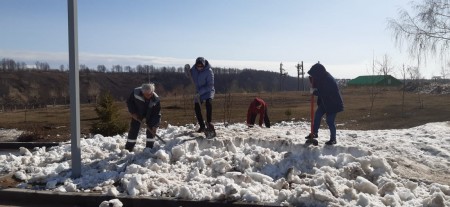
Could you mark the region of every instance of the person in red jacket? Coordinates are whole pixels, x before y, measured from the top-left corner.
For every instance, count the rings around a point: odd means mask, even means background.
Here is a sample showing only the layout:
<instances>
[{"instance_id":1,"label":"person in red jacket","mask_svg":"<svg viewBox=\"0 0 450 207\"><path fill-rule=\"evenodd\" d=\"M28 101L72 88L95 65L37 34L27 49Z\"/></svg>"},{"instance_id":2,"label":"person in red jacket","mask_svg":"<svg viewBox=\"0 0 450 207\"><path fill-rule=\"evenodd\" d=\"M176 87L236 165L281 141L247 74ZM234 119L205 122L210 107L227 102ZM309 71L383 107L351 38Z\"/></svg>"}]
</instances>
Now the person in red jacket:
<instances>
[{"instance_id":1,"label":"person in red jacket","mask_svg":"<svg viewBox=\"0 0 450 207\"><path fill-rule=\"evenodd\" d=\"M264 121L264 123L267 128L270 128L270 122L269 117L267 113L267 105L263 100L259 98L255 98L251 103L248 109L247 118L247 124L249 127L253 127L255 123L256 116L259 114L260 115L259 120L259 126L262 127L263 119Z\"/></svg>"}]
</instances>

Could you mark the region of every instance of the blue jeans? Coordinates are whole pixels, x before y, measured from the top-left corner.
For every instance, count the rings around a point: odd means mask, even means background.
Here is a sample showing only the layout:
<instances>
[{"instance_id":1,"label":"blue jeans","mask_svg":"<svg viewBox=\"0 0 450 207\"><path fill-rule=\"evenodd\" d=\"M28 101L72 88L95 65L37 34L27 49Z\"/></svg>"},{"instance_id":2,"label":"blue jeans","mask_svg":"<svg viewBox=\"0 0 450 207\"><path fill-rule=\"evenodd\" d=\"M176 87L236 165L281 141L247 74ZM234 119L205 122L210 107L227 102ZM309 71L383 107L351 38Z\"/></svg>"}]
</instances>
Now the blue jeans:
<instances>
[{"instance_id":1,"label":"blue jeans","mask_svg":"<svg viewBox=\"0 0 450 207\"><path fill-rule=\"evenodd\" d=\"M336 131L335 120L337 113L326 113L323 109L323 108L319 106L316 111L315 113L314 120L314 127L313 129L315 134L318 134L318 132L321 122L323 115L327 114L326 115L326 122L329 128L330 132L330 140L336 140Z\"/></svg>"}]
</instances>

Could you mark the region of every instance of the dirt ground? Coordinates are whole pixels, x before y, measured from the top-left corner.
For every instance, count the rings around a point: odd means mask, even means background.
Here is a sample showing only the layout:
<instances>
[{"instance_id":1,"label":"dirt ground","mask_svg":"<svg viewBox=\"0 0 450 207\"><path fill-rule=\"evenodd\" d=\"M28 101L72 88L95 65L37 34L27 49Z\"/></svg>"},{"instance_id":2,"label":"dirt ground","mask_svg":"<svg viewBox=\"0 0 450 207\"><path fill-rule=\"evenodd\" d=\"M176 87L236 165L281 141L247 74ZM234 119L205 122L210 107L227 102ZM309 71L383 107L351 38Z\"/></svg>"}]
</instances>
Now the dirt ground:
<instances>
[{"instance_id":1,"label":"dirt ground","mask_svg":"<svg viewBox=\"0 0 450 207\"><path fill-rule=\"evenodd\" d=\"M9 175L5 175L1 177L0 178L0 189L8 188L12 188L18 186L16 185L20 183L20 182L14 178L12 174L7 174Z\"/></svg>"},{"instance_id":2,"label":"dirt ground","mask_svg":"<svg viewBox=\"0 0 450 207\"><path fill-rule=\"evenodd\" d=\"M414 181L419 181L430 184L431 183L435 183L444 184L450 186L450 173L433 169L425 165L409 160L401 158L394 161L397 163L392 164L394 160L390 160L390 163L393 168L394 172L401 177L407 179Z\"/></svg>"}]
</instances>

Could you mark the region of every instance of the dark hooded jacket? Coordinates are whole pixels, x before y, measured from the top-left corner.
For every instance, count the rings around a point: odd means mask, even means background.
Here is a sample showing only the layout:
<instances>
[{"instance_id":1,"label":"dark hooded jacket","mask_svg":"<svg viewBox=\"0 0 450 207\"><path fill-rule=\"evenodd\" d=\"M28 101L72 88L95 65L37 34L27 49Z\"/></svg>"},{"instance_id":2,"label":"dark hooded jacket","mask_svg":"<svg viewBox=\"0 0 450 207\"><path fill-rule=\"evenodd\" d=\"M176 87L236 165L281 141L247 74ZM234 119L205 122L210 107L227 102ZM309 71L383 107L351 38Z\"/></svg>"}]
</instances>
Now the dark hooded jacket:
<instances>
[{"instance_id":1,"label":"dark hooded jacket","mask_svg":"<svg viewBox=\"0 0 450 207\"><path fill-rule=\"evenodd\" d=\"M141 87L137 87L132 92L127 100L127 104L128 110L131 114L137 114L140 119L146 117L146 124L150 127L158 127L160 123L161 115L160 97L154 92L150 100L146 100L141 90Z\"/></svg>"},{"instance_id":2,"label":"dark hooded jacket","mask_svg":"<svg viewBox=\"0 0 450 207\"><path fill-rule=\"evenodd\" d=\"M210 98L213 99L215 94L214 81L214 75L210 65L208 61L203 59L203 63L204 67L202 70L198 71L195 64L190 70L191 75L196 87L197 92L200 97L201 102Z\"/></svg>"},{"instance_id":3,"label":"dark hooded jacket","mask_svg":"<svg viewBox=\"0 0 450 207\"><path fill-rule=\"evenodd\" d=\"M311 77L312 87L318 89L312 93L318 97L317 102L318 106L322 108L326 113L335 113L343 111L344 109L343 101L337 84L335 80L330 73L328 73L323 65L317 63L311 67L308 73Z\"/></svg>"}]
</instances>

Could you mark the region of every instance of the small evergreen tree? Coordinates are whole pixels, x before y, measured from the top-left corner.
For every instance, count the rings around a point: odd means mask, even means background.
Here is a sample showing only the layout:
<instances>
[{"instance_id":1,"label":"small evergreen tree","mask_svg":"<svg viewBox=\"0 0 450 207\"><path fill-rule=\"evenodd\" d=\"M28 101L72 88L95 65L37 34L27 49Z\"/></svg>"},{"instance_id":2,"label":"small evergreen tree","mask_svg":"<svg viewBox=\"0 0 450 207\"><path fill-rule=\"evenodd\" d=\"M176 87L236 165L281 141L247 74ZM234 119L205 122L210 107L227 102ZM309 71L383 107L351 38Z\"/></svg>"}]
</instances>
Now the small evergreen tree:
<instances>
[{"instance_id":1,"label":"small evergreen tree","mask_svg":"<svg viewBox=\"0 0 450 207\"><path fill-rule=\"evenodd\" d=\"M92 124L91 132L95 134L101 134L105 136L109 136L126 133L127 128L127 124L123 122L118 118L120 118L119 111L118 107L114 103L114 99L111 94L108 92L100 97L100 100L95 108L99 121Z\"/></svg>"},{"instance_id":2,"label":"small evergreen tree","mask_svg":"<svg viewBox=\"0 0 450 207\"><path fill-rule=\"evenodd\" d=\"M286 109L285 111L285 115L286 115L288 120L289 120L291 115L292 115L292 113L291 109Z\"/></svg>"}]
</instances>

